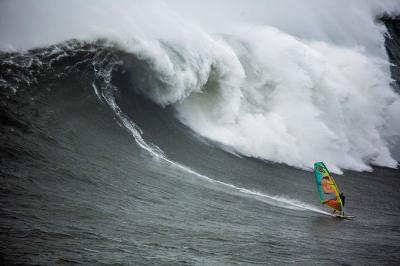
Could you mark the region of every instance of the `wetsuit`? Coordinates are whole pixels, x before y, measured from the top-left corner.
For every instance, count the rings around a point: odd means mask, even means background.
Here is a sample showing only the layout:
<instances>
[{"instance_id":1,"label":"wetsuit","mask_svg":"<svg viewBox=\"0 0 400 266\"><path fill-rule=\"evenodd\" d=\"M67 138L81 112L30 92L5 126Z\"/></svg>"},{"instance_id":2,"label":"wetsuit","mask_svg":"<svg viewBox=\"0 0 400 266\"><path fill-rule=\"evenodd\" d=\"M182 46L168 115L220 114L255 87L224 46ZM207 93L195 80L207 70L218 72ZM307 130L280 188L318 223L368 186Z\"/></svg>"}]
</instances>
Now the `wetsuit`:
<instances>
[{"instance_id":1,"label":"wetsuit","mask_svg":"<svg viewBox=\"0 0 400 266\"><path fill-rule=\"evenodd\" d=\"M342 202L343 208L345 205L345 197L343 193L342 193L339 195ZM344 215L344 210L342 210L342 215Z\"/></svg>"},{"instance_id":2,"label":"wetsuit","mask_svg":"<svg viewBox=\"0 0 400 266\"><path fill-rule=\"evenodd\" d=\"M340 198L342 202L344 208L345 204L345 196L342 194L340 194Z\"/></svg>"}]
</instances>

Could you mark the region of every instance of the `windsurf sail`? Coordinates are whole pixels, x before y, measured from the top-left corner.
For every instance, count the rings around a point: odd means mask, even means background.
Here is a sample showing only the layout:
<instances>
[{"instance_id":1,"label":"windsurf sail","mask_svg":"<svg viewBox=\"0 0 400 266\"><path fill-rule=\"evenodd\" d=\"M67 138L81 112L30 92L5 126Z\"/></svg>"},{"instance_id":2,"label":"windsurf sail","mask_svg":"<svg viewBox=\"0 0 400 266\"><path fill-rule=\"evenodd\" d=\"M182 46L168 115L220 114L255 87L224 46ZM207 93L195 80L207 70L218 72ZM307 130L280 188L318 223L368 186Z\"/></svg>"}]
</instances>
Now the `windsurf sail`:
<instances>
[{"instance_id":1,"label":"windsurf sail","mask_svg":"<svg viewBox=\"0 0 400 266\"><path fill-rule=\"evenodd\" d=\"M331 208L340 212L343 210L343 206L342 202L340 198L340 193L338 188L333 178L326 167L323 162L318 162L314 164L314 173L316 178L317 188L322 205L323 204Z\"/></svg>"}]
</instances>

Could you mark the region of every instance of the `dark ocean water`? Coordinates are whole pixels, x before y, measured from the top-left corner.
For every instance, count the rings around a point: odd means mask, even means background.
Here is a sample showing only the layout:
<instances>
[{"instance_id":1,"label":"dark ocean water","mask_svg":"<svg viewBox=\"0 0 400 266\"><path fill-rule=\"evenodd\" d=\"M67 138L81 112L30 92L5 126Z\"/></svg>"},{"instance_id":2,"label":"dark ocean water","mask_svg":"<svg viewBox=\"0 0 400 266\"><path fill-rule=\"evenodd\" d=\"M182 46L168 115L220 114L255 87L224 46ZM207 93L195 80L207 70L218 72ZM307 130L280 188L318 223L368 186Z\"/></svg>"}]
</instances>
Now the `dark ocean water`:
<instances>
[{"instance_id":1,"label":"dark ocean water","mask_svg":"<svg viewBox=\"0 0 400 266\"><path fill-rule=\"evenodd\" d=\"M161 107L135 92L132 87L150 86L145 77L149 68L140 59L121 51L101 40L92 43L73 40L62 44L23 53L0 53L0 179L0 258L4 265L20 264L31 265L77 264L90 265L279 265L398 265L400 261L400 169L374 168L373 172L346 172L335 179L347 197L347 214L357 216L354 221L336 219L329 216L319 204L313 173L270 162L238 156L197 136L175 118L175 110L170 107ZM391 62L400 64L400 22L395 20L385 20L392 38L387 38L386 45ZM392 66L395 90L400 82L399 67ZM146 144L131 136L141 131ZM159 156L154 156L145 149L149 148Z\"/></svg>"}]
</instances>

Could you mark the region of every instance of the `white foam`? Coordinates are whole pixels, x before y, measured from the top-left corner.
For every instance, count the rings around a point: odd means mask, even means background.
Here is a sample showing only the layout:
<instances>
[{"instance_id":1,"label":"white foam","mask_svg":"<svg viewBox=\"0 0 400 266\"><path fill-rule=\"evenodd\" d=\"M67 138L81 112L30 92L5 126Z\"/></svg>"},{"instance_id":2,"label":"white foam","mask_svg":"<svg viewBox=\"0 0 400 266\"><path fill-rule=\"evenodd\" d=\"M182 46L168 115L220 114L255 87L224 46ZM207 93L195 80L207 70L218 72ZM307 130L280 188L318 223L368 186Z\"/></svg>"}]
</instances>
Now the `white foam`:
<instances>
[{"instance_id":1,"label":"white foam","mask_svg":"<svg viewBox=\"0 0 400 266\"><path fill-rule=\"evenodd\" d=\"M52 0L32 1L13 0L0 2L0 47L11 47L18 50L51 44L72 38L86 39L107 38L147 63L150 70L148 87L140 87L140 92L160 105L175 105L179 113L180 119L200 135L227 146L237 153L309 169L315 161L325 161L332 171L341 173L341 169L371 170L371 164L392 167L398 166L388 150L400 134L400 121L397 116L400 99L390 86L390 72L384 45L384 26L376 22L376 16L385 13L400 14L400 2L395 0L370 1L320 0L296 1L290 0L274 1L254 0L251 4L246 1L201 1L161 0L135 1L121 0L117 2L102 0L82 2L77 0L63 1Z\"/></svg>"},{"instance_id":2,"label":"white foam","mask_svg":"<svg viewBox=\"0 0 400 266\"><path fill-rule=\"evenodd\" d=\"M238 84L236 79L230 86L221 85L218 89L231 97L221 97L217 94L208 92L193 94L177 106L182 121L201 135L228 146L232 146L236 152L277 162L281 162L304 169L311 168L313 162L322 160L327 162L331 170L341 174L341 168L357 170L371 170L369 164L396 167L397 163L391 156L384 133L390 131L399 136L398 128L400 120L393 120L393 109L400 101L399 95L394 92L390 85L391 80L387 62L383 59L366 53L359 47L349 48L332 45L322 42L311 42L297 39L273 28L264 27L256 28L243 28L230 42L246 74L246 78Z\"/></svg>"},{"instance_id":3,"label":"white foam","mask_svg":"<svg viewBox=\"0 0 400 266\"><path fill-rule=\"evenodd\" d=\"M119 120L122 124L131 134L138 146L147 152L156 159L160 160L181 171L183 171L208 182L218 186L226 193L232 194L243 197L251 198L271 205L288 209L299 210L306 210L328 215L329 213L309 204L283 196L278 196L270 195L251 190L231 184L215 180L190 169L190 168L179 163L171 160L167 157L165 155L159 147L153 144L150 144L145 141L142 136L143 132L125 115L116 103L112 90L108 87L101 88L101 95L99 94L99 90L93 83L93 87L97 96L101 100L105 99L109 106L113 109ZM111 74L111 71L107 71L103 74L107 75ZM214 186L213 189L217 189L219 188ZM105 85L109 86L111 85L107 84Z\"/></svg>"},{"instance_id":4,"label":"white foam","mask_svg":"<svg viewBox=\"0 0 400 266\"><path fill-rule=\"evenodd\" d=\"M288 209L306 211L310 211L327 215L331 215L329 213L314 206L285 196L279 195L272 195L251 190L231 184L216 180L208 177L193 170L188 167L181 164L173 161L163 155L161 156L156 156L157 159L160 159L169 164L173 167L185 172L189 173L216 186L211 187L215 189L222 189L223 192L260 201L268 204L274 206Z\"/></svg>"}]
</instances>

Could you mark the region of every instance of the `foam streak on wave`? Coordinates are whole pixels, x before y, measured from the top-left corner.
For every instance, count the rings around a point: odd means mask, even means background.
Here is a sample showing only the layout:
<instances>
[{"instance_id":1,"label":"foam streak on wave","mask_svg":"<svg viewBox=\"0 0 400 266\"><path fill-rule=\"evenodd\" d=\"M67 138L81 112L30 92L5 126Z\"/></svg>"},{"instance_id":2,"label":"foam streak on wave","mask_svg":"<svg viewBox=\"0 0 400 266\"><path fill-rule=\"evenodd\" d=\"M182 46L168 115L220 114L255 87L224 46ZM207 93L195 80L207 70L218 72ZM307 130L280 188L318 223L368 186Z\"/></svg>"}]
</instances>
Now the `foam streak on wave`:
<instances>
[{"instance_id":1,"label":"foam streak on wave","mask_svg":"<svg viewBox=\"0 0 400 266\"><path fill-rule=\"evenodd\" d=\"M78 1L14 1L0 2L0 50L24 49L47 45L73 38L89 40L105 38L147 64L149 71L141 71L137 80L148 80L147 86L136 86L136 90L159 105L173 105L178 111L180 120L201 136L230 147L234 152L310 170L314 161L324 160L333 172L341 173L343 168L359 171L372 170L371 165L397 167L397 161L390 152L391 146L398 145L400 98L391 87L389 64L384 45L385 28L375 20L381 14L400 14L400 3L394 0L370 1L331 1L311 0L298 2L290 0L274 1L254 1L249 5L247 1L208 1L197 2L174 0L129 1L121 0L115 3L103 0L82 3ZM47 34L36 34L38 29Z\"/></svg>"},{"instance_id":2,"label":"foam streak on wave","mask_svg":"<svg viewBox=\"0 0 400 266\"><path fill-rule=\"evenodd\" d=\"M323 214L330 215L328 212L321 210L314 206L309 204L304 203L300 201L292 199L282 196L271 195L251 190L216 180L210 178L206 176L196 172L191 169L176 162L174 162L165 157L161 158L173 166L186 172L190 173L207 181L221 186L230 189L230 191L224 190L224 192L246 197L258 200L271 205L285 208L289 209L300 210L306 210Z\"/></svg>"},{"instance_id":3,"label":"foam streak on wave","mask_svg":"<svg viewBox=\"0 0 400 266\"><path fill-rule=\"evenodd\" d=\"M115 102L115 99L109 90L103 90L102 96L114 111L122 125L129 131L138 145L156 159L164 161L173 167L193 175L213 184L218 185L223 191L223 192L243 197L251 198L275 206L289 209L300 210L307 210L327 215L331 215L328 212L321 210L314 206L292 199L282 196L274 196L240 187L227 183L212 179L191 169L190 168L179 163L171 160L167 157L165 155L159 147L153 144L149 144L143 139L141 130L124 114ZM213 187L213 189L218 189L218 187Z\"/></svg>"},{"instance_id":4,"label":"foam streak on wave","mask_svg":"<svg viewBox=\"0 0 400 266\"><path fill-rule=\"evenodd\" d=\"M271 205L290 209L311 211L329 215L328 213L308 204L281 196L274 196L240 187L213 179L199 173L177 162L175 162L169 159L158 146L146 142L142 136L143 133L140 128L125 115L115 101L114 92L116 88L112 85L111 80L112 71L115 66L121 64L120 62L113 60L109 60L108 56L102 58L98 56L92 63L96 77L92 85L95 92L100 101L106 100L106 102L114 112L117 118L117 121L128 130L138 145L140 147L156 159L161 160L173 167L180 170L200 178L219 187L212 187L215 189L221 188L223 192L255 199ZM98 88L95 83L101 79L101 86Z\"/></svg>"},{"instance_id":5,"label":"foam streak on wave","mask_svg":"<svg viewBox=\"0 0 400 266\"><path fill-rule=\"evenodd\" d=\"M392 157L390 150L400 135L398 114L400 98L391 87L389 64L384 45L385 28L375 20L381 14L400 14L400 3L394 0L370 1L300 1L282 0L278 6L275 1L252 1L251 6L245 1L214 2L206 0L196 4L190 1L170 0L133 1L119 0L117 4L102 0L84 4L79 1L15 1L0 2L0 49L25 49L73 38L92 40L104 37L148 65L148 69L135 74L138 81L149 81L145 86L136 86L136 90L159 105L173 105L178 111L180 120L200 135L244 155L286 164L309 170L314 161L324 160L333 172L341 173L343 168L359 171L372 170L371 165L397 167L397 158ZM22 10L32 10L28 17ZM35 34L38 30L47 34ZM60 14L59 10L67 10Z\"/></svg>"}]
</instances>

